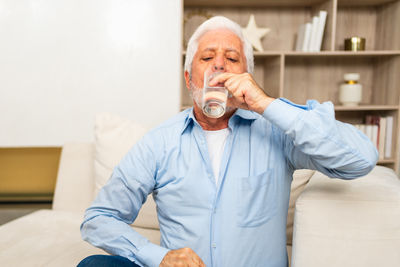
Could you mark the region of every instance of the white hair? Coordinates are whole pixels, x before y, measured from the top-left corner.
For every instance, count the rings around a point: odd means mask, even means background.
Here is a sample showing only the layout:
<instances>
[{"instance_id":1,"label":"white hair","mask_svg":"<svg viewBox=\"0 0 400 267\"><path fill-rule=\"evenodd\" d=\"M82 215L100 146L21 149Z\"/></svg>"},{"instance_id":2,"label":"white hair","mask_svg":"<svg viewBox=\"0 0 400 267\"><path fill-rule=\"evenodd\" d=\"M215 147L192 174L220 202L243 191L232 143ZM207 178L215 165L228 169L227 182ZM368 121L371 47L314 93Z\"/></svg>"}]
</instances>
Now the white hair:
<instances>
[{"instance_id":1,"label":"white hair","mask_svg":"<svg viewBox=\"0 0 400 267\"><path fill-rule=\"evenodd\" d=\"M221 29L225 29L229 30L239 37L242 43L243 49L245 55L247 66L247 72L253 74L254 66L253 50L250 42L243 35L241 27L235 22L225 17L221 16L215 16L202 23L196 30L191 37L188 43L186 54L184 70L188 72L191 77L192 64L193 60L198 48L198 42L201 37L206 33L213 30Z\"/></svg>"}]
</instances>

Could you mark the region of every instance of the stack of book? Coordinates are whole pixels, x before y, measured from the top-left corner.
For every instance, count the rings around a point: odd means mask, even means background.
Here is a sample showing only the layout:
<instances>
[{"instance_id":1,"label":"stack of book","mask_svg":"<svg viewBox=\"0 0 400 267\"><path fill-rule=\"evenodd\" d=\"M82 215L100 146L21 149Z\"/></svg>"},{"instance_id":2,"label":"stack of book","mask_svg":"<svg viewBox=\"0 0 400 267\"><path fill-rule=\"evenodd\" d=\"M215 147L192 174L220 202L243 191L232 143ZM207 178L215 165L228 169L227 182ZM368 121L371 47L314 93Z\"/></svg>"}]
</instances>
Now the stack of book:
<instances>
[{"instance_id":1,"label":"stack of book","mask_svg":"<svg viewBox=\"0 0 400 267\"><path fill-rule=\"evenodd\" d=\"M297 35L296 47L296 51L317 52L321 50L323 35L326 23L327 11L321 10L318 16L314 16L311 22L304 24L300 25Z\"/></svg>"},{"instance_id":2,"label":"stack of book","mask_svg":"<svg viewBox=\"0 0 400 267\"><path fill-rule=\"evenodd\" d=\"M392 144L393 122L393 116L389 116L385 117L368 115L365 120L365 124L357 124L354 126L364 133L375 145L379 153L379 160L383 160L383 159L392 157Z\"/></svg>"}]
</instances>

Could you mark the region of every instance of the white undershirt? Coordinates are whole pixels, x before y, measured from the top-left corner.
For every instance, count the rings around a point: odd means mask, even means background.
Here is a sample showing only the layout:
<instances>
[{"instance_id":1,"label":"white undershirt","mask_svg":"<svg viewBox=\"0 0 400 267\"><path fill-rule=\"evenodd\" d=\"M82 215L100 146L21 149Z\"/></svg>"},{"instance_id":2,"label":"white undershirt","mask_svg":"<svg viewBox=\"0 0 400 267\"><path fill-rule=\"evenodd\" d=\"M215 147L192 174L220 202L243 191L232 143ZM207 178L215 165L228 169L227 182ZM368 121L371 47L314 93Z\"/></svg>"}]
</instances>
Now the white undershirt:
<instances>
[{"instance_id":1,"label":"white undershirt","mask_svg":"<svg viewBox=\"0 0 400 267\"><path fill-rule=\"evenodd\" d=\"M229 134L230 133L229 128L225 128L225 129L214 131L204 131L208 147L209 154L212 165L213 170L215 179L215 183L218 184L220 166L223 153L226 141Z\"/></svg>"}]
</instances>

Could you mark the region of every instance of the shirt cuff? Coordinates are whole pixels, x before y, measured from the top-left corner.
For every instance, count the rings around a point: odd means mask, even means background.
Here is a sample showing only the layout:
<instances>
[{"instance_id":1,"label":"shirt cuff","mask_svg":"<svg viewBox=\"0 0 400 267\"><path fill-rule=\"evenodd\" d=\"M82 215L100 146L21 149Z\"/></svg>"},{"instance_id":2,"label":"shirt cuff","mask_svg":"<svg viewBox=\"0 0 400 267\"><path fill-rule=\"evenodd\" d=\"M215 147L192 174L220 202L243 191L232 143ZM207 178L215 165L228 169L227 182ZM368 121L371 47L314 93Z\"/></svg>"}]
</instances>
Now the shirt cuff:
<instances>
[{"instance_id":1,"label":"shirt cuff","mask_svg":"<svg viewBox=\"0 0 400 267\"><path fill-rule=\"evenodd\" d=\"M262 116L266 119L270 121L281 129L285 132L290 129L290 127L294 125L296 119L299 115L307 110L307 106L303 106L295 104L284 98L279 98L270 103L263 113Z\"/></svg>"},{"instance_id":2,"label":"shirt cuff","mask_svg":"<svg viewBox=\"0 0 400 267\"><path fill-rule=\"evenodd\" d=\"M170 250L149 242L138 251L135 256L140 261L138 262L142 263L147 266L152 267L158 267L165 256L169 251Z\"/></svg>"}]
</instances>

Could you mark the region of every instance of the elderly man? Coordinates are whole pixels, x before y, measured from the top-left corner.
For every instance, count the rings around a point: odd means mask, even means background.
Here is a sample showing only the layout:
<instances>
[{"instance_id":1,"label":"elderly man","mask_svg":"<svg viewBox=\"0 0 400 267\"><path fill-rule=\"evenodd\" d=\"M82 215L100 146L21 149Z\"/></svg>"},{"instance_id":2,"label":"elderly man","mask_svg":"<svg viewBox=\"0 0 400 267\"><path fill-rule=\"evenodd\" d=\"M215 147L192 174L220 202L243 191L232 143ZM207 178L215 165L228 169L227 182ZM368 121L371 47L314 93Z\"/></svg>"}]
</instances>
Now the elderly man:
<instances>
[{"instance_id":1,"label":"elderly man","mask_svg":"<svg viewBox=\"0 0 400 267\"><path fill-rule=\"evenodd\" d=\"M377 162L377 152L371 142L352 126L335 120L333 105L329 102L321 104L315 101L308 101L306 106L296 105L285 99L274 99L266 94L252 78L253 58L251 45L243 37L240 26L224 17L214 17L202 24L189 41L185 65L185 79L194 101L194 108L186 110L147 134L129 152L115 169L110 180L87 211L81 229L84 239L115 256L91 256L81 262L81 266L104 266L100 264L126 264L121 266L249 266L253 267L288 266L286 247L286 221L293 170L303 168L314 169L333 177L352 179L367 174ZM201 93L205 71L223 72L211 80L211 85L223 84L231 94L226 112L221 118L210 118L203 113L201 106ZM153 244L129 227L150 193L156 202L161 234L161 246Z\"/></svg>"}]
</instances>

